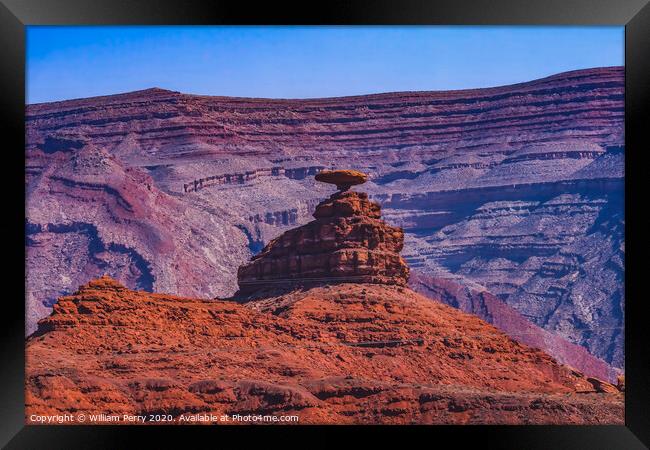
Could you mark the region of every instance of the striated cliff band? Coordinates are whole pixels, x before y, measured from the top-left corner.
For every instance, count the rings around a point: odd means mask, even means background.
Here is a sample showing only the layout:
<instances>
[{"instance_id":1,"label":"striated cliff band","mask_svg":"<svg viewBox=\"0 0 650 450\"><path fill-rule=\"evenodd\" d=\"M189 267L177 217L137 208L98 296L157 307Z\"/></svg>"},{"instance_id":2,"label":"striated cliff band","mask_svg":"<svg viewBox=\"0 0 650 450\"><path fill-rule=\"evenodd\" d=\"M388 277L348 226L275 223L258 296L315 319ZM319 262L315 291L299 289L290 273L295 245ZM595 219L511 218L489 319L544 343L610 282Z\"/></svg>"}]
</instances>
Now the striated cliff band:
<instances>
[{"instance_id":1,"label":"striated cliff band","mask_svg":"<svg viewBox=\"0 0 650 450\"><path fill-rule=\"evenodd\" d=\"M422 296L407 288L408 268L399 255L404 234L380 219L379 206L357 191L337 192L317 206L314 221L283 233L238 272L239 293L230 299L204 300L130 290L106 275L82 286L72 295L61 297L27 342L26 421L33 424L46 415L70 416L73 425L81 413L92 423L131 423L124 417L142 416L140 423L241 423L241 417L255 416L273 418L269 423L283 423L280 418L296 418L290 423L381 424L623 424L623 384L615 385L560 364L542 351L520 344L480 318Z\"/></svg>"},{"instance_id":2,"label":"striated cliff band","mask_svg":"<svg viewBox=\"0 0 650 450\"><path fill-rule=\"evenodd\" d=\"M509 319L498 324L485 307L471 311L516 335L525 329L552 355L585 372L603 361L614 367L623 368L624 184L623 68L613 67L570 72L512 86L447 92L407 92L330 99L280 100L195 96L157 89L110 96L27 106L26 134L28 334L33 332L59 296L72 294L78 286L107 273L129 288L203 298L232 295L237 289L237 269L284 231L308 223L317 204L335 190L314 181L313 175L324 169L353 167L370 175L365 189L371 199L380 203L387 223L405 230L404 259L430 285L421 289L431 297L441 283L454 283L475 293L483 293L533 325ZM565 352L571 342L586 349L593 360L585 365L579 351ZM462 301L447 301L458 308Z\"/></svg>"}]
</instances>

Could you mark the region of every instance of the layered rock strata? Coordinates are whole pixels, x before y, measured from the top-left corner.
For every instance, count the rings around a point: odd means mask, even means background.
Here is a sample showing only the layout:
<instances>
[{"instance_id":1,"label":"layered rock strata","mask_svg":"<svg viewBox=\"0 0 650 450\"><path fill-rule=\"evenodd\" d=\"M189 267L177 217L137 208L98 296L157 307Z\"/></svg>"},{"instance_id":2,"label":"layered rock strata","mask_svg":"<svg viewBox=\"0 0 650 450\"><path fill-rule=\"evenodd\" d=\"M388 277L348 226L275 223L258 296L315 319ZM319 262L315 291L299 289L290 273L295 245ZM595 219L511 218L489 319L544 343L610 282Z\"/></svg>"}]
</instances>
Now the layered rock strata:
<instances>
[{"instance_id":1,"label":"layered rock strata","mask_svg":"<svg viewBox=\"0 0 650 450\"><path fill-rule=\"evenodd\" d=\"M448 276L463 284L487 289L530 321L581 346L617 367L623 367L624 262L624 68L610 67L566 72L530 82L493 88L440 92L401 92L340 98L297 100L250 99L189 95L160 89L26 106L26 141L28 334L60 295L70 294L78 285L105 272L117 277L129 287L207 297L231 295L236 289L236 269L290 227L310 222L315 206L333 191L311 177L321 170L353 167L371 175L364 191L381 204L384 220L405 230L404 256L411 266L432 277ZM111 157L110 170L97 170L90 176L78 176L74 159L100 153Z\"/></svg>"},{"instance_id":2,"label":"layered rock strata","mask_svg":"<svg viewBox=\"0 0 650 450\"><path fill-rule=\"evenodd\" d=\"M367 194L347 190L335 193L317 206L313 215L316 220L286 232L271 241L250 263L238 269L239 295L246 295L258 291L304 284L349 282L386 284L402 286L407 283L409 268L399 254L403 247L404 235L401 228L389 226L380 219L380 205L369 200Z\"/></svg>"}]
</instances>

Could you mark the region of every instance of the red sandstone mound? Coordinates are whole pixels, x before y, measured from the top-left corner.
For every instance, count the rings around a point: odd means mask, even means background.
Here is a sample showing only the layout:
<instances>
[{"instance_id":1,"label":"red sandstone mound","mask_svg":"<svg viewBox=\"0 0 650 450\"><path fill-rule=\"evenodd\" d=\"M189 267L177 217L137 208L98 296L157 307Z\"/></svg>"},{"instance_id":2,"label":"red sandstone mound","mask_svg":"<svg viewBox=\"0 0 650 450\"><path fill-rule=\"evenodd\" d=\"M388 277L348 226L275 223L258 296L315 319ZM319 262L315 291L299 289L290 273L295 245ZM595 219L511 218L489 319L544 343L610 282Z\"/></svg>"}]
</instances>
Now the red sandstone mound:
<instances>
[{"instance_id":1,"label":"red sandstone mound","mask_svg":"<svg viewBox=\"0 0 650 450\"><path fill-rule=\"evenodd\" d=\"M26 418L34 414L169 414L177 421L198 414L229 414L297 415L301 423L623 423L623 395L607 383L592 379L559 364L544 353L519 344L479 318L429 300L403 287L374 284L347 284L317 287L245 303L191 299L129 290L107 277L82 286L75 295L59 298L51 316L41 321L38 332L27 341Z\"/></svg>"},{"instance_id":2,"label":"red sandstone mound","mask_svg":"<svg viewBox=\"0 0 650 450\"><path fill-rule=\"evenodd\" d=\"M248 264L240 267L238 272L239 296L274 288L322 282L338 282L377 283L403 286L408 282L409 268L399 254L403 247L404 234L401 228L389 226L380 219L380 204L368 200L367 193L347 191L338 192L316 206L314 214L315 220L305 225L288 231L272 241ZM332 178L332 182L340 184L353 182L356 178L350 176L346 178Z\"/></svg>"}]
</instances>

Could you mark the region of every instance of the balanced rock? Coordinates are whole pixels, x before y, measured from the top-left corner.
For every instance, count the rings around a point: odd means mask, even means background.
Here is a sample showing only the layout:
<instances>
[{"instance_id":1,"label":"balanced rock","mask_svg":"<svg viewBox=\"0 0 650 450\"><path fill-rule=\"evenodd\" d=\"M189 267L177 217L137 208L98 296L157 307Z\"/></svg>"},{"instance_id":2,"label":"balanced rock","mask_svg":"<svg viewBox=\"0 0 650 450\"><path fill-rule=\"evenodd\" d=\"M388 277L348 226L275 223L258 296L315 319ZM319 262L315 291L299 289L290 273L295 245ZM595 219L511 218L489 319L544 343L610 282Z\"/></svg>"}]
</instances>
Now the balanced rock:
<instances>
[{"instance_id":1,"label":"balanced rock","mask_svg":"<svg viewBox=\"0 0 650 450\"><path fill-rule=\"evenodd\" d=\"M297 228L288 231L273 240L246 265L238 269L239 295L248 295L261 290L290 287L298 285L329 284L349 282L356 283L374 283L403 286L408 282L409 268L399 254L403 247L404 235L402 228L390 226L380 219L380 205L369 200L367 194L347 190L336 193L318 205L314 213L315 220Z\"/></svg>"},{"instance_id":2,"label":"balanced rock","mask_svg":"<svg viewBox=\"0 0 650 450\"><path fill-rule=\"evenodd\" d=\"M340 191L345 191L354 185L364 184L368 179L367 175L361 172L353 170L324 170L315 175L316 181L332 184L335 184Z\"/></svg>"}]
</instances>

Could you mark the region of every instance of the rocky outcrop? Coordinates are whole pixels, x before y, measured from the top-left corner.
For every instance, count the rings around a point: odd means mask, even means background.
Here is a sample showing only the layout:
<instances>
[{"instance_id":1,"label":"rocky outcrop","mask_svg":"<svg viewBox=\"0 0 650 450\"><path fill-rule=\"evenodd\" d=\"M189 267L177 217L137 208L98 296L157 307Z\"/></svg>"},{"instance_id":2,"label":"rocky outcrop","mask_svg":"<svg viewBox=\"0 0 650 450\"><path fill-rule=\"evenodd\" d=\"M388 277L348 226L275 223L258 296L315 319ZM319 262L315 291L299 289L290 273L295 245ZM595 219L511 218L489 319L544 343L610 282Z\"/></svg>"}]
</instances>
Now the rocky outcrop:
<instances>
[{"instance_id":1,"label":"rocky outcrop","mask_svg":"<svg viewBox=\"0 0 650 450\"><path fill-rule=\"evenodd\" d=\"M621 66L566 72L535 81L493 88L442 92L406 92L330 99L276 100L197 96L156 89L117 95L26 106L26 139L28 329L33 330L38 319L47 315L55 299L107 271L131 287L203 296L229 296L236 288L236 269L286 229L309 222L315 206L334 191L311 177L322 169L354 168L370 175L364 190L381 205L385 221L405 230L404 258L421 272L436 277L447 274L466 285L485 288L534 324L584 347L594 355L622 369L623 365L624 243L623 230L624 142L624 71ZM72 169L63 175L53 173L90 145L112 157L111 170L97 172L79 184ZM180 254L156 254L154 236L178 247ZM150 193L132 198L129 193L145 191Z\"/></svg>"},{"instance_id":2,"label":"rocky outcrop","mask_svg":"<svg viewBox=\"0 0 650 450\"><path fill-rule=\"evenodd\" d=\"M173 423L219 422L218 417L242 415L295 416L301 424L543 424L623 424L623 394L610 385L558 364L544 353L518 343L481 319L397 286L351 283L302 289L241 304L230 300L204 300L131 290L105 276L79 288L73 295L58 298L51 315L40 322L38 331L26 343L26 421L35 415L86 414L87 423L107 423L105 415L168 415Z\"/></svg>"},{"instance_id":3,"label":"rocky outcrop","mask_svg":"<svg viewBox=\"0 0 650 450\"><path fill-rule=\"evenodd\" d=\"M259 254L255 255L250 263L238 269L239 295L248 295L258 291L295 286L301 284L353 282L362 283L377 283L404 286L408 279L408 267L399 254L403 247L404 232L399 228L389 226L380 219L380 204L369 201L367 194L345 190L336 193L316 207L314 214L315 220L297 228L288 231L271 241ZM347 179L332 178L335 185L347 185Z\"/></svg>"}]
</instances>

